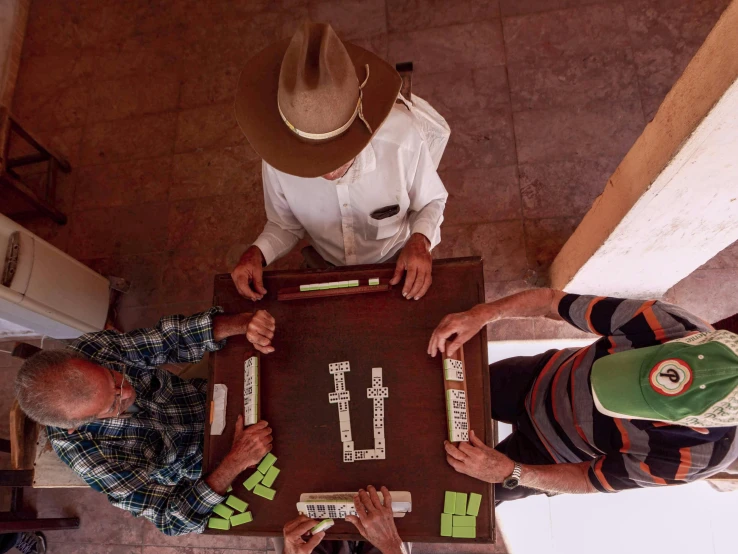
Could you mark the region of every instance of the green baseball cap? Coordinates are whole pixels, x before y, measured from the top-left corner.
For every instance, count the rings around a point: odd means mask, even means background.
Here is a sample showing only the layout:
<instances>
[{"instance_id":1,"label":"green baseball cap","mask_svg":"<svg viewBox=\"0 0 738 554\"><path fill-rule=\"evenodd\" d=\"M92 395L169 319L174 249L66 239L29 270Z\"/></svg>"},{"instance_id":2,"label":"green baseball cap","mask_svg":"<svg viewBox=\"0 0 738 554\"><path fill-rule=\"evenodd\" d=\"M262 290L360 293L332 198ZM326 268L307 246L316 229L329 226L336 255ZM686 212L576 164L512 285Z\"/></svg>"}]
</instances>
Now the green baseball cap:
<instances>
[{"instance_id":1,"label":"green baseball cap","mask_svg":"<svg viewBox=\"0 0 738 554\"><path fill-rule=\"evenodd\" d=\"M624 351L600 358L593 365L591 373L591 387L596 408L602 413L616 418L653 420L693 427L713 427L738 426L738 335L724 330L696 334L655 346Z\"/></svg>"}]
</instances>

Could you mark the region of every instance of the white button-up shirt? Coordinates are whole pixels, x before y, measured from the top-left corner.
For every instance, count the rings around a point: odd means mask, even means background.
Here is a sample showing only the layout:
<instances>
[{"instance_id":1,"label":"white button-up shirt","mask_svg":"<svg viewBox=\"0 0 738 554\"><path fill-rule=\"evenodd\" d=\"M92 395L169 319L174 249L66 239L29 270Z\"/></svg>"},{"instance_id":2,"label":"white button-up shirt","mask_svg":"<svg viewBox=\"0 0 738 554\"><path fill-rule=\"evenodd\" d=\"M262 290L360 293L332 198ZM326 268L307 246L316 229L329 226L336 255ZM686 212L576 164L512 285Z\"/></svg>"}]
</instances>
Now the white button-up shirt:
<instances>
[{"instance_id":1,"label":"white button-up shirt","mask_svg":"<svg viewBox=\"0 0 738 554\"><path fill-rule=\"evenodd\" d=\"M420 233L429 239L432 249L440 242L440 230L447 193L438 175L427 147L403 106L394 107L384 123L344 176L335 181L319 178L302 178L283 173L263 162L262 168L266 214L269 222L254 243L261 251L268 264L289 252L307 231L313 245L325 260L336 265L351 265L383 262L393 257L404 245L412 233ZM371 217L371 212L394 205L399 206L399 214L378 220Z\"/></svg>"}]
</instances>

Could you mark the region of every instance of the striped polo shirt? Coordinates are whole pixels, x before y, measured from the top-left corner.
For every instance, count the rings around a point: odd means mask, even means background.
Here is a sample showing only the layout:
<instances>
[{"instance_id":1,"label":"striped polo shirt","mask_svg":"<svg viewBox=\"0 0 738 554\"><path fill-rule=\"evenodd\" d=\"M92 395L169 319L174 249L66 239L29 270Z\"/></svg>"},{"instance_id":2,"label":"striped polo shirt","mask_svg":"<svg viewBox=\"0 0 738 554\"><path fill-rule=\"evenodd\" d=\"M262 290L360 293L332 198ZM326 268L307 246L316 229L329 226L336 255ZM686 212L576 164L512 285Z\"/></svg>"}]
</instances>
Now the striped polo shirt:
<instances>
[{"instance_id":1,"label":"striped polo shirt","mask_svg":"<svg viewBox=\"0 0 738 554\"><path fill-rule=\"evenodd\" d=\"M735 427L707 428L692 428L642 420L613 418L602 414L595 408L590 383L591 369L596 359L630 349L653 346L699 332L714 330L709 324L678 307L659 301L629 300L568 294L562 299L558 309L560 316L577 328L602 337L584 349L567 349L556 352L542 369L526 399L526 408L541 441L557 463L591 462L589 478L595 488L602 492L613 492L631 488L684 483L709 476L723 470L738 457L738 444Z\"/></svg>"}]
</instances>

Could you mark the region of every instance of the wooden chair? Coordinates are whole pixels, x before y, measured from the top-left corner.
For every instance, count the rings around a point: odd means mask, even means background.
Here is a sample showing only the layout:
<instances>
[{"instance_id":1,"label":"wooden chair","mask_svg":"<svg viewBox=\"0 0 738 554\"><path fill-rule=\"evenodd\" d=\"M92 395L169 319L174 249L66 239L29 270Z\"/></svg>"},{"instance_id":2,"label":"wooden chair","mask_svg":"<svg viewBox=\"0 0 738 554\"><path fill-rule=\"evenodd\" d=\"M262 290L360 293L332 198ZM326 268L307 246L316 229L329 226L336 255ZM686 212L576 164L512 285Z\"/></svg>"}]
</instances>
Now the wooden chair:
<instances>
[{"instance_id":1,"label":"wooden chair","mask_svg":"<svg viewBox=\"0 0 738 554\"><path fill-rule=\"evenodd\" d=\"M19 122L11 115L7 107L0 106L0 190L4 187L12 189L41 214L48 217L58 224L63 225L67 222L67 216L55 207L56 179L58 168L67 173L71 171L71 166L65 157L44 145L21 126ZM21 167L47 162L47 176L43 191L39 194L32 189L15 169ZM12 132L16 134L26 141L37 152L9 159L10 140Z\"/></svg>"},{"instance_id":2,"label":"wooden chair","mask_svg":"<svg viewBox=\"0 0 738 554\"><path fill-rule=\"evenodd\" d=\"M24 486L38 486L39 476L36 471L41 467L48 465L46 461L41 461L42 456L45 460L51 455L59 466L63 466L67 475L72 473L80 484L76 485L56 485L60 486L87 486L60 460L44 441L42 445L43 452L39 456L39 426L23 414L16 399L10 411L10 440L0 439L0 451L10 454L11 470L0 470L0 487L9 487L11 491L10 511L0 513L0 533L41 531L79 528L80 522L79 518L36 518L34 513L24 508L23 503ZM41 349L25 343L17 343L11 355L25 359Z\"/></svg>"}]
</instances>

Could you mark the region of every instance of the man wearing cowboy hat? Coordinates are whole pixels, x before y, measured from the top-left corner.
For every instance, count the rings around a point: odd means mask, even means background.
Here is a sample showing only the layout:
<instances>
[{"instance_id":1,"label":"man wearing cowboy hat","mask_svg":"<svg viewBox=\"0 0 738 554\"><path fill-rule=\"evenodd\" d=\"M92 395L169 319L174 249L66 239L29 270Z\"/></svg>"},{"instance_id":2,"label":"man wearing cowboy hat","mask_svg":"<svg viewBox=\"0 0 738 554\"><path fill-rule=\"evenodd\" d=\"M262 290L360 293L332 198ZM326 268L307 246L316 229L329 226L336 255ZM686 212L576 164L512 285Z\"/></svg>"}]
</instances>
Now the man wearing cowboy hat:
<instances>
[{"instance_id":1,"label":"man wearing cowboy hat","mask_svg":"<svg viewBox=\"0 0 738 554\"><path fill-rule=\"evenodd\" d=\"M515 424L515 431L494 448L487 447L471 430L469 442L445 443L447 462L457 471L494 484L496 501L514 500L541 493L611 493L629 489L690 483L728 469L738 457L738 335L725 328L718 330L677 306L661 302L575 295L553 290L541 289L522 292L443 319L432 335L428 351L431 356L440 351L450 355L487 323L509 317L545 317L563 320L584 331L600 335L600 339L583 349L552 350L538 356L509 358L489 366L493 419Z\"/></svg>"},{"instance_id":2,"label":"man wearing cowboy hat","mask_svg":"<svg viewBox=\"0 0 738 554\"><path fill-rule=\"evenodd\" d=\"M404 297L419 300L431 285L432 250L440 241L440 230L447 193L437 174L427 146L404 107L394 107L401 85L401 78L389 64L366 50L340 40L328 24L305 23L290 40L273 43L250 60L241 75L235 106L236 119L253 148L263 159L262 171L267 223L259 238L244 253L231 275L241 295L257 301L267 292L262 284L262 268L290 251L307 232L318 254L331 265L349 265L397 261L391 284L398 284L405 272Z\"/></svg>"}]
</instances>

